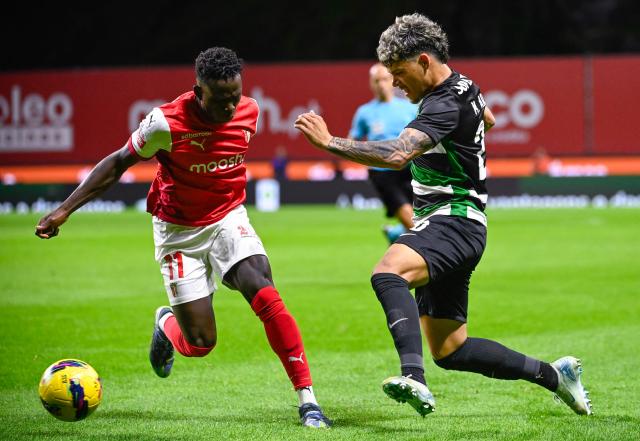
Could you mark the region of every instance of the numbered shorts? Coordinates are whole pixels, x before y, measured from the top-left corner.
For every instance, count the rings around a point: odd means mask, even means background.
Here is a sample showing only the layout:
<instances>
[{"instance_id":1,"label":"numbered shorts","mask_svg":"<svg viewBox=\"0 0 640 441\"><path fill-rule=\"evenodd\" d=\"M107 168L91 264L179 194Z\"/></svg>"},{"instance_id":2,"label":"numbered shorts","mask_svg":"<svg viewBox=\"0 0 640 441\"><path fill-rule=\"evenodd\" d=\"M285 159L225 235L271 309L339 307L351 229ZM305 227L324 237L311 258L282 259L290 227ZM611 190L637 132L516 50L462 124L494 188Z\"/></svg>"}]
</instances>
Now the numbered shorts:
<instances>
[{"instance_id":1,"label":"numbered shorts","mask_svg":"<svg viewBox=\"0 0 640 441\"><path fill-rule=\"evenodd\" d=\"M416 226L406 234L401 235L395 243L403 244L411 248L423 257L428 267L429 281L426 285L416 288L415 293L420 315L425 315L435 318L452 319L463 323L467 321L468 293L471 275L482 256L486 242L486 227L480 223L470 219L456 216L444 216L436 215L425 220L416 222Z\"/></svg>"},{"instance_id":2,"label":"numbered shorts","mask_svg":"<svg viewBox=\"0 0 640 441\"><path fill-rule=\"evenodd\" d=\"M240 261L253 255L266 255L262 242L251 225L244 206L240 205L225 216L222 220L210 225L199 227L188 227L165 222L153 216L153 224L156 260L160 265L169 301L172 306L196 300L212 294L217 288L214 275L222 280L231 267Z\"/></svg>"}]
</instances>

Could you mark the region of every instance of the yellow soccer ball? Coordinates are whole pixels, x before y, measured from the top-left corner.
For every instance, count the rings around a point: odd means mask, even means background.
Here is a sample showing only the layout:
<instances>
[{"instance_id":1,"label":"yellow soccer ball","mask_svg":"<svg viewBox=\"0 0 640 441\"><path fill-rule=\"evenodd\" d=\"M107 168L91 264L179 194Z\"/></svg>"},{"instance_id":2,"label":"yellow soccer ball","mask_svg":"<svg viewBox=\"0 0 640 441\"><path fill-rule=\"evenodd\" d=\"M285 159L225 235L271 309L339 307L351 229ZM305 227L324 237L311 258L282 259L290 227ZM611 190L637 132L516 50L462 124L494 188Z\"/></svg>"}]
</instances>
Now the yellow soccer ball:
<instances>
[{"instance_id":1,"label":"yellow soccer ball","mask_svg":"<svg viewBox=\"0 0 640 441\"><path fill-rule=\"evenodd\" d=\"M102 387L101 380L95 369L86 362L76 359L62 359L49 366L42 375L39 385L39 395L43 406L49 413L60 420L72 422L84 419L94 412L101 402L102 398Z\"/></svg>"}]
</instances>

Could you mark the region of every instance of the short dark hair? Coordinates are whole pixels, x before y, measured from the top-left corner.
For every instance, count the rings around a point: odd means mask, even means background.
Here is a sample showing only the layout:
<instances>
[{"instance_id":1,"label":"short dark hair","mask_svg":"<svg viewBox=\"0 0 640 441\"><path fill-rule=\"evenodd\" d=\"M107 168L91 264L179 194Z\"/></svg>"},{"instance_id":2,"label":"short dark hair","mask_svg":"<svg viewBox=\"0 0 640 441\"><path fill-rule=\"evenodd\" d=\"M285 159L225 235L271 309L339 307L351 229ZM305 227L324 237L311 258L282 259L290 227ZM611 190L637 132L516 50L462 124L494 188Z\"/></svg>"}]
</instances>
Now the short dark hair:
<instances>
[{"instance_id":1,"label":"short dark hair","mask_svg":"<svg viewBox=\"0 0 640 441\"><path fill-rule=\"evenodd\" d=\"M212 47L201 52L197 57L195 63L195 69L196 77L201 80L207 82L214 80L229 80L240 74L242 70L243 60L239 58L233 50L222 47Z\"/></svg>"}]
</instances>

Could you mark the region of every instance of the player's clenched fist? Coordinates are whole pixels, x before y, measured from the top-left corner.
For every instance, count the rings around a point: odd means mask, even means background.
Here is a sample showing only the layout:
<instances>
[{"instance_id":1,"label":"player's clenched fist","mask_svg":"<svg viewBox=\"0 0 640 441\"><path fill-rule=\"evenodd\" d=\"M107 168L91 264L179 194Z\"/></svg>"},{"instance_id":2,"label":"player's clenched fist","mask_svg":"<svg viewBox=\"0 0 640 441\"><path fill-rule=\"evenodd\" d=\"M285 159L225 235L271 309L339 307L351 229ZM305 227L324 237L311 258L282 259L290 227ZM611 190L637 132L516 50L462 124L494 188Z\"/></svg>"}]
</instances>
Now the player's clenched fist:
<instances>
[{"instance_id":1,"label":"player's clenched fist","mask_svg":"<svg viewBox=\"0 0 640 441\"><path fill-rule=\"evenodd\" d=\"M307 140L317 147L326 148L333 137L329 132L326 124L323 118L312 110L313 111L299 115L294 124L294 127L298 129L303 133Z\"/></svg>"},{"instance_id":2,"label":"player's clenched fist","mask_svg":"<svg viewBox=\"0 0 640 441\"><path fill-rule=\"evenodd\" d=\"M58 235L59 231L59 226L66 222L68 215L55 211L54 211L41 218L37 226L36 225L35 235L41 238L45 239L49 239L54 237Z\"/></svg>"}]
</instances>

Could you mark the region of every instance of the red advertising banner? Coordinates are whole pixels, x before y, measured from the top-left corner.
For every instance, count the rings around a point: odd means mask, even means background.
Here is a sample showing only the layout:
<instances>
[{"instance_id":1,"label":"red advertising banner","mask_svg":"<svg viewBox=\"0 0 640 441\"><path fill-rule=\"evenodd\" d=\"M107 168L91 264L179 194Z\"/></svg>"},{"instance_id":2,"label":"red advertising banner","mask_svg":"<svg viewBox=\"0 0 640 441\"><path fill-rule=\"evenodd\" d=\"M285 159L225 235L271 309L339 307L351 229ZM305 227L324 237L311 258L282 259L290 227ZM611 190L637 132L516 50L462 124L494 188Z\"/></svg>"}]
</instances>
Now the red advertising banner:
<instances>
[{"instance_id":1,"label":"red advertising banner","mask_svg":"<svg viewBox=\"0 0 640 441\"><path fill-rule=\"evenodd\" d=\"M497 124L487 135L487 152L490 157L524 157L543 150L553 156L618 153L640 154L639 144L632 132L632 103L640 101L640 88L631 86L625 78L635 79L640 73L640 57L494 59L490 60L452 60L450 66L479 84L486 101L496 116ZM154 106L171 100L192 87L194 80L193 68L184 67L17 72L0 74L0 165L77 164L93 163L123 145L142 117ZM369 62L346 62L342 63L306 63L247 65L244 72L244 93L256 99L261 109L258 134L252 142L247 161L271 160L277 147L284 147L293 160L326 159L328 155L309 146L292 126L298 113L312 109L324 116L332 133L337 136L346 136L356 107L372 98L368 83Z\"/></svg>"},{"instance_id":2,"label":"red advertising banner","mask_svg":"<svg viewBox=\"0 0 640 441\"><path fill-rule=\"evenodd\" d=\"M243 85L245 93L257 100L261 110L257 135L252 142L251 148L255 149L247 159L271 159L278 145L284 147L291 159L327 159L328 154L316 149L306 142L300 132L293 127L294 121L300 113L311 110L323 115L332 133L336 136L347 137L352 119L357 107L372 98L369 86L368 72L372 63L360 62L347 63L288 64L255 66L248 66L244 73Z\"/></svg>"},{"instance_id":3,"label":"red advertising banner","mask_svg":"<svg viewBox=\"0 0 640 441\"><path fill-rule=\"evenodd\" d=\"M592 111L594 124L593 135L593 153L602 154L619 153L640 155L640 139L636 122L638 118L636 110L637 106L640 101L640 56L629 56L627 57L595 57L592 61L593 93Z\"/></svg>"},{"instance_id":4,"label":"red advertising banner","mask_svg":"<svg viewBox=\"0 0 640 441\"><path fill-rule=\"evenodd\" d=\"M125 144L132 129L152 107L172 99L192 85L193 70L182 68L160 69L115 69L20 73L0 76L0 164L19 164L92 163Z\"/></svg>"},{"instance_id":5,"label":"red advertising banner","mask_svg":"<svg viewBox=\"0 0 640 441\"><path fill-rule=\"evenodd\" d=\"M487 104L496 118L496 125L486 136L487 154L497 156L528 156L541 149L550 154L580 154L584 152L584 89L582 60L578 58L555 58L534 59L516 59L481 61L451 61L450 66L473 80L480 86Z\"/></svg>"}]
</instances>

